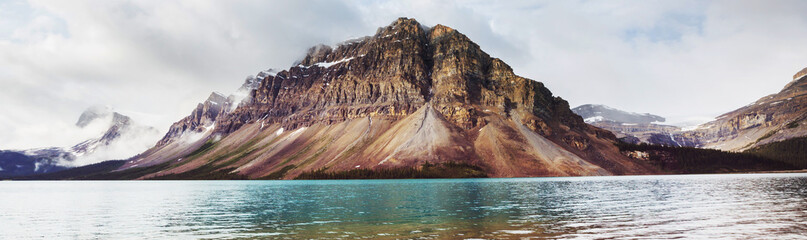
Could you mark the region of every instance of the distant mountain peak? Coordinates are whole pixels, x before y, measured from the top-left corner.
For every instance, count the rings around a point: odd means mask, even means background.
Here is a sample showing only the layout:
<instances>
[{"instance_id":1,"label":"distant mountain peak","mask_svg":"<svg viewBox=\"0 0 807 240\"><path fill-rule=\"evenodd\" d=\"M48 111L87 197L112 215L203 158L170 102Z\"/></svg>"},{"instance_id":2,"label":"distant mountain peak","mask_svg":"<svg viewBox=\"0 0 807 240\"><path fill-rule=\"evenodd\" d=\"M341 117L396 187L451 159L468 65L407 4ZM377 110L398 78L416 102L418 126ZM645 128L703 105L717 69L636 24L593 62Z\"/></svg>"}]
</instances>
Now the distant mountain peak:
<instances>
[{"instance_id":1,"label":"distant mountain peak","mask_svg":"<svg viewBox=\"0 0 807 240\"><path fill-rule=\"evenodd\" d=\"M637 124L648 124L656 122L663 122L667 120L663 117L647 113L639 113L629 112L613 108L605 105L595 104L585 104L572 109L572 111L584 118L588 124L589 123L603 121L611 121L620 123Z\"/></svg>"},{"instance_id":2,"label":"distant mountain peak","mask_svg":"<svg viewBox=\"0 0 807 240\"><path fill-rule=\"evenodd\" d=\"M96 105L98 106L92 106L86 109L80 116L78 120L75 125L79 127L85 127L95 120L106 117L113 113L112 108L108 106Z\"/></svg>"},{"instance_id":3,"label":"distant mountain peak","mask_svg":"<svg viewBox=\"0 0 807 240\"><path fill-rule=\"evenodd\" d=\"M154 127L137 125L130 117L116 112L111 112L110 106L105 108L109 110L104 115L100 115L94 119L105 119L111 115L111 121L103 134L99 137L85 140L71 147L69 151L77 156L81 156L91 154L99 148L110 145L119 140L122 136L134 134L139 134L143 133L154 134L158 132Z\"/></svg>"},{"instance_id":4,"label":"distant mountain peak","mask_svg":"<svg viewBox=\"0 0 807 240\"><path fill-rule=\"evenodd\" d=\"M7 176L21 176L53 172L72 167L81 166L107 160L112 160L130 157L147 147L159 137L159 131L155 128L136 124L130 117L114 111L108 106L93 106L83 111L76 124L77 127L82 128L89 126L94 131L102 126L105 130L92 138L86 139L75 139L80 142L70 147L50 147L22 150L0 151L0 165L13 163L14 168L12 172L6 171L0 171L0 177Z\"/></svg>"},{"instance_id":5,"label":"distant mountain peak","mask_svg":"<svg viewBox=\"0 0 807 240\"><path fill-rule=\"evenodd\" d=\"M122 127L131 124L132 121L130 117L127 116L114 111L111 107L107 106L92 106L83 111L75 125L81 128L83 128L92 123L99 120L104 119L110 119L109 126L117 126Z\"/></svg>"}]
</instances>

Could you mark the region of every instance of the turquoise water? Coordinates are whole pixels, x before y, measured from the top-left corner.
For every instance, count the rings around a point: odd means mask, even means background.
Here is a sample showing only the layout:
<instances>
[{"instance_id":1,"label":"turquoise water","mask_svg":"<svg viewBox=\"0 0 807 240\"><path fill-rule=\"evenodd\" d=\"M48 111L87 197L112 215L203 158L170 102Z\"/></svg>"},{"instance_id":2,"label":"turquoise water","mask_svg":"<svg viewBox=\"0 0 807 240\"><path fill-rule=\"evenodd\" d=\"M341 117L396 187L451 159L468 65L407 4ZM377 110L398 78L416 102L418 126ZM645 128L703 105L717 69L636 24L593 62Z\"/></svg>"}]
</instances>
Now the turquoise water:
<instances>
[{"instance_id":1,"label":"turquoise water","mask_svg":"<svg viewBox=\"0 0 807 240\"><path fill-rule=\"evenodd\" d=\"M380 238L385 239L415 238L424 239L516 239L527 238L576 239L608 238L625 239L709 238L748 239L807 239L807 174L737 174L728 175L631 176L607 177L488 179L390 180L283 181L64 181L0 182L0 239L205 239L209 238L330 239Z\"/></svg>"}]
</instances>

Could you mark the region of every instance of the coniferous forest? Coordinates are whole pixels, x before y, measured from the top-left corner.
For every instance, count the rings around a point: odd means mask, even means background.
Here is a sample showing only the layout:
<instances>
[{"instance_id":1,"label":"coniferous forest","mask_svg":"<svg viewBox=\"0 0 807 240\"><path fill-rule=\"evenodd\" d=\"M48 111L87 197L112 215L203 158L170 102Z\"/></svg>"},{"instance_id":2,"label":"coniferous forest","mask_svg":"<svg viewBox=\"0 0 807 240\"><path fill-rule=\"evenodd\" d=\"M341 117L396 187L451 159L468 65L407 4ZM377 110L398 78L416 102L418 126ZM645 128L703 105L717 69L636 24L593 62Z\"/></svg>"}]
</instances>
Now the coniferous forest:
<instances>
[{"instance_id":1,"label":"coniferous forest","mask_svg":"<svg viewBox=\"0 0 807 240\"><path fill-rule=\"evenodd\" d=\"M639 151L648 153L648 162L658 167L662 170L670 173L687 174L720 173L764 171L790 170L799 169L799 168L783 161L760 154L745 152L728 152L711 149L705 149L689 147L677 147L646 144L647 143L639 144L619 143L617 145L621 151Z\"/></svg>"},{"instance_id":2,"label":"coniferous forest","mask_svg":"<svg viewBox=\"0 0 807 240\"><path fill-rule=\"evenodd\" d=\"M772 159L787 163L799 168L807 168L807 137L802 137L798 138L794 138L778 142L775 142L758 147L747 150L746 153L750 153L770 159Z\"/></svg>"}]
</instances>

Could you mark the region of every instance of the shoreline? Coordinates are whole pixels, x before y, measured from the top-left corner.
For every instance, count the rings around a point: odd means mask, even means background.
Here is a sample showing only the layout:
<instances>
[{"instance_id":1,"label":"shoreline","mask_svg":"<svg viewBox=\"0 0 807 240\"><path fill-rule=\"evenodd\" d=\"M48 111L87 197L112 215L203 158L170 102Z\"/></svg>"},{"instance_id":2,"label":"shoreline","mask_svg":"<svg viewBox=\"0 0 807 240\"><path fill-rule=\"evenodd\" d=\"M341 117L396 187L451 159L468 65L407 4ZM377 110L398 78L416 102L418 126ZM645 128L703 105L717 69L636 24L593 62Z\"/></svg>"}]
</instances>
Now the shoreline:
<instances>
[{"instance_id":1,"label":"shoreline","mask_svg":"<svg viewBox=\"0 0 807 240\"><path fill-rule=\"evenodd\" d=\"M766 171L750 172L746 172L749 173L807 173L807 169L803 169L799 170L782 170Z\"/></svg>"},{"instance_id":2,"label":"shoreline","mask_svg":"<svg viewBox=\"0 0 807 240\"><path fill-rule=\"evenodd\" d=\"M807 169L802 169L798 170L786 170L764 171L742 172L720 173L713 173L669 174L650 174L628 175L615 175L599 176L595 175L589 176L543 176L521 177L505 177L473 178L369 178L365 179L361 178L352 179L343 179L339 178L331 179L127 179L123 180L117 179L0 179L0 182L5 181L292 181L296 180L300 181L325 180L407 180L430 179L511 179L534 178L573 178L596 177L633 177L662 176L712 175L733 174L773 174L796 173L807 173Z\"/></svg>"}]
</instances>

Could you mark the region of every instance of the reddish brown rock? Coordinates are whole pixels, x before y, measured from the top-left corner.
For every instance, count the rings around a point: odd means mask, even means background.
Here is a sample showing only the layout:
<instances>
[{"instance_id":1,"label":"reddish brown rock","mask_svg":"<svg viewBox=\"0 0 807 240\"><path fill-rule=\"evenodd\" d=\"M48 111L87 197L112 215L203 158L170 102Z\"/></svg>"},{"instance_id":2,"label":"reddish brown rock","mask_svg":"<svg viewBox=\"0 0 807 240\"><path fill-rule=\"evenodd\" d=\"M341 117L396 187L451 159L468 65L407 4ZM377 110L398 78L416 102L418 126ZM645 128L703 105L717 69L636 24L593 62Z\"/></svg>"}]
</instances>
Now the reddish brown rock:
<instances>
[{"instance_id":1,"label":"reddish brown rock","mask_svg":"<svg viewBox=\"0 0 807 240\"><path fill-rule=\"evenodd\" d=\"M379 28L375 35L339 44L333 47L319 46L310 49L299 65L263 78L248 100L232 111L215 115L203 104L190 116L174 125L165 139L175 139L178 133L199 127L201 123L214 119L216 130L195 144L162 144L133 160L132 164L151 165L168 161L186 162L165 171L147 176L185 172L201 166L213 164L215 168L255 178L279 175L289 179L303 172L316 170L341 171L359 168L373 169L406 166L419 166L424 163L457 162L481 166L493 177L593 175L653 173L654 169L620 154L614 145L615 137L584 123L580 117L571 112L566 101L553 95L542 83L515 75L510 67L499 59L492 58L466 36L455 30L442 25L426 28L413 19L400 18L387 27ZM205 140L215 144L209 149L197 150Z\"/></svg>"}]
</instances>

